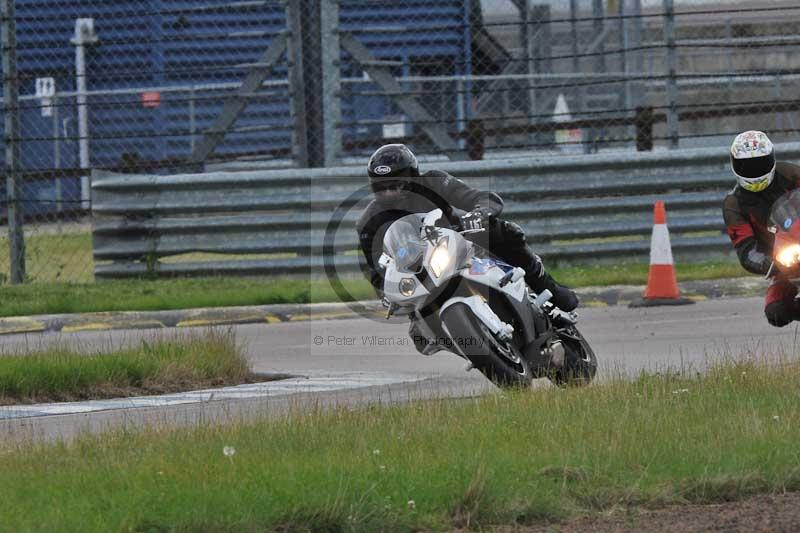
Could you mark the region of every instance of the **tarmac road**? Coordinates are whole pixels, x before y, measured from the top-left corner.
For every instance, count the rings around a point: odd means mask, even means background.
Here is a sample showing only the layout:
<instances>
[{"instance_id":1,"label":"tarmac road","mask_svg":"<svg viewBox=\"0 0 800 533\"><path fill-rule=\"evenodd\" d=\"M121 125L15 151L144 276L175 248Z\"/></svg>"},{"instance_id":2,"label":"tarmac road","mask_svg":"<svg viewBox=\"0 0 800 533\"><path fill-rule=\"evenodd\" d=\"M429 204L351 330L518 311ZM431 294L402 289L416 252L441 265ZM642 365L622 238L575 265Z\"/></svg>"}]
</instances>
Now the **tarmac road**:
<instances>
[{"instance_id":1,"label":"tarmac road","mask_svg":"<svg viewBox=\"0 0 800 533\"><path fill-rule=\"evenodd\" d=\"M318 376L343 377L349 382L363 380L358 388L346 387L326 389L299 388L291 394L283 392L266 400L262 398L223 400L194 404L5 420L0 420L0 435L17 438L71 436L83 429L96 431L112 425L149 423L192 424L202 420L225 420L284 412L289 408L307 405L360 404L378 401L403 401L408 399L481 394L495 390L478 372L465 372L461 358L442 352L429 358L418 354L407 340L406 323L391 323L360 318L353 319L231 326L244 344L256 372L287 372L311 377L309 384ZM768 325L763 315L761 298L719 298L684 306L630 309L622 306L584 309L580 313L580 328L595 350L601 365L601 380L620 372L635 374L642 370L660 370L683 367L702 371L709 360L730 356L795 354L798 332L794 326L778 329ZM119 345L155 335L171 334L173 330L155 331L119 331L6 336L0 341L5 352L57 342L76 344L85 349L110 344ZM382 376L381 383L370 381L371 376Z\"/></svg>"}]
</instances>

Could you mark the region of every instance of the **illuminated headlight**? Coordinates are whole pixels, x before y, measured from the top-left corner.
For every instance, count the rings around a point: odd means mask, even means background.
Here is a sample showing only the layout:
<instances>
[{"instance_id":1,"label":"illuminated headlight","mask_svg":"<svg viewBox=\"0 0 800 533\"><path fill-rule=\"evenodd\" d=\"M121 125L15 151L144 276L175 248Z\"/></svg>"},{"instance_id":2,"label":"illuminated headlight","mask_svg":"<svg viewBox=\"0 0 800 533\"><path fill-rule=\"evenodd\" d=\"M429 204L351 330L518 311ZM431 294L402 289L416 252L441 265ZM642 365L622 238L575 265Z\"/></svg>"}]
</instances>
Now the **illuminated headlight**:
<instances>
[{"instance_id":1,"label":"illuminated headlight","mask_svg":"<svg viewBox=\"0 0 800 533\"><path fill-rule=\"evenodd\" d=\"M447 240L443 240L435 247L430 259L430 268L435 277L440 277L443 272L450 266L451 258L447 244Z\"/></svg>"},{"instance_id":2,"label":"illuminated headlight","mask_svg":"<svg viewBox=\"0 0 800 533\"><path fill-rule=\"evenodd\" d=\"M800 244L792 244L781 249L776 256L776 260L782 265L786 267L794 266L800 259Z\"/></svg>"},{"instance_id":3,"label":"illuminated headlight","mask_svg":"<svg viewBox=\"0 0 800 533\"><path fill-rule=\"evenodd\" d=\"M399 290L402 295L408 297L412 296L414 294L417 284L416 280L413 278L402 278L399 284Z\"/></svg>"}]
</instances>

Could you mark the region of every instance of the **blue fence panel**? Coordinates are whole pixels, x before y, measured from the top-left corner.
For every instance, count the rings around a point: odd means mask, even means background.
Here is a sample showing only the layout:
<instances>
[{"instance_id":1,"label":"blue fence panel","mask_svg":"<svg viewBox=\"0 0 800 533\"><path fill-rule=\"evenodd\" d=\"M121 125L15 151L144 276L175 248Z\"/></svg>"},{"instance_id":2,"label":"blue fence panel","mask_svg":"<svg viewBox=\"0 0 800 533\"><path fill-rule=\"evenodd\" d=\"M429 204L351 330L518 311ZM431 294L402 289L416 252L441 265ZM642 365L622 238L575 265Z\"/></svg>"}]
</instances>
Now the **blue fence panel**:
<instances>
[{"instance_id":1,"label":"blue fence panel","mask_svg":"<svg viewBox=\"0 0 800 533\"><path fill-rule=\"evenodd\" d=\"M394 76L422 76L427 75L450 76L469 74L471 68L469 62L470 44L468 0L444 0L433 4L424 0L398 2L388 1L353 0L342 2L340 10L340 25L344 30L353 32L378 60L398 62L393 69ZM342 101L343 137L347 140L373 139L383 137L383 124L358 125L353 123L364 120L380 120L387 124L411 120L385 96L373 94L380 89L373 83L348 83L343 89L346 96ZM426 84L406 84L409 91L422 90L443 93L422 98L422 103L434 117L441 119L456 118L457 95L453 91L453 82ZM343 51L343 78L358 78L363 76L363 70ZM406 124L403 133L410 136L419 132L413 124ZM449 130L455 131L458 125L453 121Z\"/></svg>"},{"instance_id":2,"label":"blue fence panel","mask_svg":"<svg viewBox=\"0 0 800 533\"><path fill-rule=\"evenodd\" d=\"M88 91L116 91L112 94L93 94L88 98L91 163L93 167L116 167L129 156L145 161L185 159L202 131L213 123L231 89L209 88L215 84L238 84L253 63L257 63L275 36L288 27L283 2L223 2L212 0L17 0L18 65L21 78L20 95L34 95L36 77L54 77L58 92L75 92L75 47L72 43L76 18L93 18L98 42L86 49ZM442 0L434 4L427 0L340 0L340 28L355 33L376 58L399 61L396 75L445 74L464 74L470 71L468 58L470 47L468 16L470 0ZM215 154L222 157L250 153L290 154L292 135L286 64L281 61L267 80L275 83L255 96ZM57 100L58 121L42 116L39 100L22 101L23 165L24 170L77 167L77 127L75 98ZM381 95L359 96L359 92L376 90L373 84L345 85L354 94L341 100L345 139L374 139L383 135L380 125L360 126L346 124L365 119L382 120L403 115L389 99ZM423 99L437 118L458 113L454 95ZM344 77L361 76L362 71L344 54L341 71ZM143 101L143 91L158 92L159 102ZM55 161L57 135L61 156Z\"/></svg>"}]
</instances>

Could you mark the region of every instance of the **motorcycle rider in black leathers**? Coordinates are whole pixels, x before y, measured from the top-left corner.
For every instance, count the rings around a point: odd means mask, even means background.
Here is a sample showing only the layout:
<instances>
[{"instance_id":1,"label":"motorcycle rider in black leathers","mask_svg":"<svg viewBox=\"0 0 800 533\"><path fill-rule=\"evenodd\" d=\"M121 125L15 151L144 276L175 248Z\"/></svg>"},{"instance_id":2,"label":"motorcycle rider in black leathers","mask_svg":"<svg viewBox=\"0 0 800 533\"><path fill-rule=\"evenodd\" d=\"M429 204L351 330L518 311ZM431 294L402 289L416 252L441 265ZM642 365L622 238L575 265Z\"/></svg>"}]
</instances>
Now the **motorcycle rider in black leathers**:
<instances>
[{"instance_id":1,"label":"motorcycle rider in black leathers","mask_svg":"<svg viewBox=\"0 0 800 533\"><path fill-rule=\"evenodd\" d=\"M736 136L731 147L731 168L737 178L737 186L724 198L723 213L726 229L742 266L752 274L766 275L772 262L774 234L769 231L769 218L772 206L783 194L800 186L800 167L791 163L776 161L773 145L766 135L759 131L746 131ZM796 301L797 288L789 281L777 276L771 280L765 299L765 314L770 325L782 327L795 320L800 320L800 302Z\"/></svg>"},{"instance_id":2,"label":"motorcycle rider in black leathers","mask_svg":"<svg viewBox=\"0 0 800 533\"><path fill-rule=\"evenodd\" d=\"M573 311L579 304L578 298L573 291L559 284L546 272L541 260L528 246L522 228L515 223L499 218L503 208L503 201L496 193L474 189L446 172L433 170L420 174L416 157L404 144L391 144L380 147L371 157L368 164L369 181L374 197L357 223L360 245L365 261L361 267L375 289L379 297L383 296L383 276L378 262L382 253L383 237L389 226L401 217L415 213L425 213L438 208L452 219L453 207L465 211L459 218L464 229L486 228L488 230L465 236L508 264L525 269L525 281L537 293L547 289L551 291L553 304L565 311Z\"/></svg>"}]
</instances>

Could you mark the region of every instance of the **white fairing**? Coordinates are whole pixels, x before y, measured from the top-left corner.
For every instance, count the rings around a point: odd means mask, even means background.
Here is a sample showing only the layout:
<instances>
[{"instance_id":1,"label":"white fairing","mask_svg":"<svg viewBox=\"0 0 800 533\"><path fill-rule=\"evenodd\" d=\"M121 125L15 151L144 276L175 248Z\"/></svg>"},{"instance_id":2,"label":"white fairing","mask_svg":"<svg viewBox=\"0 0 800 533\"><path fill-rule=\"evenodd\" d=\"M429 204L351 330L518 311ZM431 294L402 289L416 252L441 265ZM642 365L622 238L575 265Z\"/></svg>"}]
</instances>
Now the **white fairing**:
<instances>
[{"instance_id":1,"label":"white fairing","mask_svg":"<svg viewBox=\"0 0 800 533\"><path fill-rule=\"evenodd\" d=\"M389 264L393 261L390 256L389 257L386 253L382 253L379 259L379 266L384 270L388 268Z\"/></svg>"},{"instance_id":2,"label":"white fairing","mask_svg":"<svg viewBox=\"0 0 800 533\"><path fill-rule=\"evenodd\" d=\"M389 300L402 306L408 306L418 301L422 302L430 293L421 283L417 282L414 292L411 296L406 296L400 293L399 287L400 281L404 278L414 277L411 274L398 272L392 259L387 256L386 267L384 277L384 294Z\"/></svg>"},{"instance_id":3,"label":"white fairing","mask_svg":"<svg viewBox=\"0 0 800 533\"><path fill-rule=\"evenodd\" d=\"M443 217L443 213L441 209L436 209L431 211L426 214L423 220L424 225L429 226L436 226L436 222L437 222Z\"/></svg>"},{"instance_id":4,"label":"white fairing","mask_svg":"<svg viewBox=\"0 0 800 533\"><path fill-rule=\"evenodd\" d=\"M506 294L512 299L521 302L527 300L527 288L524 278L525 272L522 268L512 267L497 259L476 257L473 244L456 231L436 227L435 232L436 238L429 240L423 239L425 249L421 265L427 272L427 282L439 288L455 277L467 279L476 284L480 284ZM378 262L384 269L384 293L389 301L411 313L420 310L427 302L430 293L414 273L398 272L393 255L396 251L387 249ZM466 297L460 296L451 298L443 304L440 313L454 304L461 303L469 306L476 317L480 320L495 334L507 334L511 326L502 321L480 295ZM431 266L431 259L436 246L447 240L447 253L449 260L436 277ZM441 209L426 214L422 222L422 234L426 233L424 227L433 228L442 215ZM412 294L400 294L400 283L405 278L415 279L416 285ZM421 320L418 326L433 335ZM501 288L500 281L505 277L505 283ZM438 268L446 262L440 260ZM410 282L405 281L406 289ZM449 334L442 323L443 330ZM512 272L509 279L508 272Z\"/></svg>"},{"instance_id":5,"label":"white fairing","mask_svg":"<svg viewBox=\"0 0 800 533\"><path fill-rule=\"evenodd\" d=\"M474 315L482 321L494 334L498 334L504 331L507 325L499 319L499 318L485 301L478 295L469 297L454 297L447 301L443 306L440 312L440 316L445 310L453 305L460 303L465 304L470 307Z\"/></svg>"},{"instance_id":6,"label":"white fairing","mask_svg":"<svg viewBox=\"0 0 800 533\"><path fill-rule=\"evenodd\" d=\"M481 274L474 268L465 268L459 273L465 278L484 285L492 287L509 295L518 301L523 301L527 294L526 289L526 284L524 280L525 271L518 267L514 267L514 274L508 284L501 288L499 286L500 279L506 274L506 271L496 265L488 268L485 272ZM491 260L473 258L472 262L478 261L491 262Z\"/></svg>"}]
</instances>

